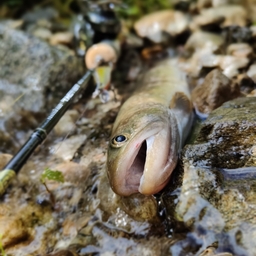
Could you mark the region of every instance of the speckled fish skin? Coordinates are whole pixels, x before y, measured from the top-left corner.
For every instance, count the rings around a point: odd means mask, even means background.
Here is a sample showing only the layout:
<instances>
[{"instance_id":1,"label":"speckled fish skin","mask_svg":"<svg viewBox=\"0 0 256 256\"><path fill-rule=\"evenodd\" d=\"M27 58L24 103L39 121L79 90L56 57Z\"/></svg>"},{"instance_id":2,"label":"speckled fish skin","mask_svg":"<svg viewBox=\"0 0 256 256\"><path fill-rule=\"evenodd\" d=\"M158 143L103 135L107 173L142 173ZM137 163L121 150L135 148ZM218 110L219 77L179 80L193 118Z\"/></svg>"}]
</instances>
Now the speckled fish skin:
<instances>
[{"instance_id":1,"label":"speckled fish skin","mask_svg":"<svg viewBox=\"0 0 256 256\"><path fill-rule=\"evenodd\" d=\"M160 191L168 182L171 174L177 163L178 158L178 154L190 130L193 119L193 110L190 98L190 92L185 75L177 66L174 60L168 59L157 63L155 67L149 70L146 74L139 87L135 92L122 106L114 123L108 149L107 166L107 172L110 184L114 192L122 196L127 196L139 192L146 195L154 194Z\"/></svg>"}]
</instances>

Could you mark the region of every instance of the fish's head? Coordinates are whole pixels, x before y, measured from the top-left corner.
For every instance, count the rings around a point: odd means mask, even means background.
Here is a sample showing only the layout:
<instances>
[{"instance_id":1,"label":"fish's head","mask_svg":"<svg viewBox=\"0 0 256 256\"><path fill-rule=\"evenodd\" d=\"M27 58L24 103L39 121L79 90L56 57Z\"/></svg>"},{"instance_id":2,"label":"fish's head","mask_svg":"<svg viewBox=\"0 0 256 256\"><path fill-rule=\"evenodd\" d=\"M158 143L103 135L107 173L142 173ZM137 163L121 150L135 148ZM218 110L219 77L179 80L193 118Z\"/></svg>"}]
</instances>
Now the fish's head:
<instances>
[{"instance_id":1,"label":"fish's head","mask_svg":"<svg viewBox=\"0 0 256 256\"><path fill-rule=\"evenodd\" d=\"M125 123L119 125L114 129L109 143L107 165L107 170L109 181L114 192L122 196L128 196L132 194L140 192L141 194L150 195L154 194L160 191L168 182L172 171L175 167L177 162L177 143L172 141L174 136L178 135L176 121L171 125L171 119L167 112L154 113L149 114L139 118L136 114L125 121Z\"/></svg>"}]
</instances>

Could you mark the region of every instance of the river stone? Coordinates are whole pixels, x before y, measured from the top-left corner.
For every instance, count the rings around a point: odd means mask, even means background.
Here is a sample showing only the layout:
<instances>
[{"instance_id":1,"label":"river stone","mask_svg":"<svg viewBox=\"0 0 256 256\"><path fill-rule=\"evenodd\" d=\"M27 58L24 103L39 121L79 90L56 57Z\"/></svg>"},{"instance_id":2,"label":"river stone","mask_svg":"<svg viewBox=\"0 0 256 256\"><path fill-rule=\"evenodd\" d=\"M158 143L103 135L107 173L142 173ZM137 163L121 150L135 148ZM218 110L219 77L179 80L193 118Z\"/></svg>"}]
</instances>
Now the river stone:
<instances>
[{"instance_id":1,"label":"river stone","mask_svg":"<svg viewBox=\"0 0 256 256\"><path fill-rule=\"evenodd\" d=\"M198 239L203 243L208 243L218 241L220 248L229 248L231 253L238 255L255 255L256 251L255 238L256 240L256 221L255 217L256 197L256 118L255 114L256 102L256 97L247 98L243 97L225 103L210 114L207 120L194 130L194 134L182 152L182 165L178 167L170 184L166 189L162 197L162 202L165 206L169 221L176 224L176 228L185 227L194 230L198 235ZM181 169L185 172L182 174Z\"/></svg>"},{"instance_id":2,"label":"river stone","mask_svg":"<svg viewBox=\"0 0 256 256\"><path fill-rule=\"evenodd\" d=\"M251 153L252 148L256 145L256 118L255 114L256 104L256 97L242 97L225 103L219 108L213 111L202 125L200 131L192 145L187 145L184 151L184 158L193 162L193 165L202 166L224 168L237 168L247 166L256 166L253 155Z\"/></svg>"},{"instance_id":3,"label":"river stone","mask_svg":"<svg viewBox=\"0 0 256 256\"><path fill-rule=\"evenodd\" d=\"M56 106L59 101L78 79L80 79L84 71L84 66L81 60L76 57L72 51L64 47L60 48L55 46L51 46L45 42L24 32L12 28L9 23L0 23L0 142L0 150L6 153L17 151L18 148L24 143L32 129L36 128L42 120L43 115L50 112L51 109Z\"/></svg>"},{"instance_id":4,"label":"river stone","mask_svg":"<svg viewBox=\"0 0 256 256\"><path fill-rule=\"evenodd\" d=\"M83 68L82 62L74 56L73 52L65 48L59 48L51 46L35 37L18 30L13 29L0 23L0 99L2 108L6 111L10 110L23 109L35 112L41 112L46 109L48 110L54 106L73 84L82 76Z\"/></svg>"},{"instance_id":5,"label":"river stone","mask_svg":"<svg viewBox=\"0 0 256 256\"><path fill-rule=\"evenodd\" d=\"M238 84L234 83L227 77L218 69L214 69L206 76L204 82L196 87L192 92L192 100L196 108L199 112L204 114L208 114L212 111L220 106L226 101L236 98L241 95L240 89Z\"/></svg>"}]
</instances>

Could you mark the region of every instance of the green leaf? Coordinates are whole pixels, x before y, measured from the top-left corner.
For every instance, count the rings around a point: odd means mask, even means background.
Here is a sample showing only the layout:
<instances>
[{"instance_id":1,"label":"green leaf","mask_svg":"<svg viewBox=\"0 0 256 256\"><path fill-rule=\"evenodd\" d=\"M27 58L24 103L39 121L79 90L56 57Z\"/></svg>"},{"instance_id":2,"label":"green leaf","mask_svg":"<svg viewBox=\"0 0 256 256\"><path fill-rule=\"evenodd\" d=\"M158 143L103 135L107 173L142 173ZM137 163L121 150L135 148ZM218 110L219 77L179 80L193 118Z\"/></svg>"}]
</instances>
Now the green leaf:
<instances>
[{"instance_id":1,"label":"green leaf","mask_svg":"<svg viewBox=\"0 0 256 256\"><path fill-rule=\"evenodd\" d=\"M41 182L44 183L45 183L46 178L48 180L52 180L57 181L63 183L64 181L64 177L62 173L62 172L56 170L52 170L49 168L45 168L45 169L41 176Z\"/></svg>"}]
</instances>

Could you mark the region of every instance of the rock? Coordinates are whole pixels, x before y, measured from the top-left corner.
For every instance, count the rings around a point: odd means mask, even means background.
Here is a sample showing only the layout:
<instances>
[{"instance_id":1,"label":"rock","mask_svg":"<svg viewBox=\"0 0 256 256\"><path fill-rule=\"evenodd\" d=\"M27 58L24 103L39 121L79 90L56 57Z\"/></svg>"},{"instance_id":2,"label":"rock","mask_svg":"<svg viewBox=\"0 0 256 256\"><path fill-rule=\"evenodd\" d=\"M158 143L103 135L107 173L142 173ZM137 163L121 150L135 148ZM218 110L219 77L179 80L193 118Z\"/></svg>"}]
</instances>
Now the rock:
<instances>
[{"instance_id":1,"label":"rock","mask_svg":"<svg viewBox=\"0 0 256 256\"><path fill-rule=\"evenodd\" d=\"M75 110L68 110L62 117L54 128L55 133L59 136L64 136L68 135L68 134L73 132L76 126L76 122L78 118L79 113Z\"/></svg>"},{"instance_id":2,"label":"rock","mask_svg":"<svg viewBox=\"0 0 256 256\"><path fill-rule=\"evenodd\" d=\"M243 57L239 57L227 55L226 55L221 58L220 59L219 67L223 70L223 74L224 74L229 78L231 78L239 74L238 69L245 68L248 64L250 60L248 59L250 58Z\"/></svg>"},{"instance_id":3,"label":"rock","mask_svg":"<svg viewBox=\"0 0 256 256\"><path fill-rule=\"evenodd\" d=\"M247 15L246 11L242 6L238 5L221 5L214 7L210 8L201 10L200 15L196 16L190 26L191 30L195 30L200 27L209 27L215 25L220 25L224 27L234 25L242 26L246 26L247 22Z\"/></svg>"},{"instance_id":4,"label":"rock","mask_svg":"<svg viewBox=\"0 0 256 256\"><path fill-rule=\"evenodd\" d=\"M140 19L134 24L134 28L137 34L141 37L146 37L153 41L153 42L158 43L163 41L163 31L172 36L176 36L181 33L185 31L188 27L188 21L186 17L182 12L170 10L164 10L162 11L158 11L144 16Z\"/></svg>"},{"instance_id":5,"label":"rock","mask_svg":"<svg viewBox=\"0 0 256 256\"><path fill-rule=\"evenodd\" d=\"M0 169L4 168L5 165L11 160L12 156L13 155L7 154L0 154Z\"/></svg>"},{"instance_id":6,"label":"rock","mask_svg":"<svg viewBox=\"0 0 256 256\"><path fill-rule=\"evenodd\" d=\"M225 102L232 99L237 98L240 94L240 89L238 85L233 83L218 69L215 69L209 73L205 78L204 82L196 87L192 92L192 100L196 109L200 112L204 114L208 114L220 106Z\"/></svg>"},{"instance_id":7,"label":"rock","mask_svg":"<svg viewBox=\"0 0 256 256\"><path fill-rule=\"evenodd\" d=\"M1 103L11 107L9 102L15 103L11 110L22 109L37 112L48 110L59 101L59 100L72 85L82 76L83 70L83 65L74 55L70 50L59 50L58 48L50 46L46 43L21 31L11 29L1 24L0 25L0 33L1 37L0 46L0 94L5 96L1 98ZM48 97L45 97L46 93Z\"/></svg>"},{"instance_id":8,"label":"rock","mask_svg":"<svg viewBox=\"0 0 256 256\"><path fill-rule=\"evenodd\" d=\"M80 164L74 162L68 161L70 162L64 162L50 168L51 170L55 170L60 171L63 175L65 184L66 183L70 183L75 185L78 186L85 182L89 175L88 169L84 166ZM50 191L53 190L57 189L61 184L62 183L50 180L46 180L46 184L47 186Z\"/></svg>"},{"instance_id":9,"label":"rock","mask_svg":"<svg viewBox=\"0 0 256 256\"><path fill-rule=\"evenodd\" d=\"M45 20L53 20L57 18L58 17L58 13L55 8L50 7L46 7L44 8L38 8L26 13L22 16L22 20L23 19L25 23L35 23L40 20L44 19Z\"/></svg>"},{"instance_id":10,"label":"rock","mask_svg":"<svg viewBox=\"0 0 256 256\"><path fill-rule=\"evenodd\" d=\"M84 141L86 140L87 136L85 135L78 135L65 139L65 140L55 144L53 148L52 149L52 153L57 157L61 158L66 161L70 161L74 157L76 152Z\"/></svg>"},{"instance_id":11,"label":"rock","mask_svg":"<svg viewBox=\"0 0 256 256\"><path fill-rule=\"evenodd\" d=\"M249 70L248 68L247 74L254 82L255 84L256 82L256 64L252 64L251 66L250 64Z\"/></svg>"},{"instance_id":12,"label":"rock","mask_svg":"<svg viewBox=\"0 0 256 256\"><path fill-rule=\"evenodd\" d=\"M8 216L7 218L2 217L1 219L0 217L0 230L1 234L4 234L4 237L1 238L3 247L5 248L9 246L14 245L21 241L29 240L29 239L32 234L30 228L26 227L25 223L20 219L13 217Z\"/></svg>"},{"instance_id":13,"label":"rock","mask_svg":"<svg viewBox=\"0 0 256 256\"><path fill-rule=\"evenodd\" d=\"M205 50L208 52L212 53L220 49L221 45L223 45L224 41L222 37L217 34L202 31L198 30L200 31L196 31L190 36L185 45L185 49L193 52L199 50Z\"/></svg>"},{"instance_id":14,"label":"rock","mask_svg":"<svg viewBox=\"0 0 256 256\"><path fill-rule=\"evenodd\" d=\"M226 42L230 44L233 43L240 43L245 42L251 44L252 36L252 32L249 27L244 27L235 25L231 25L223 28L222 33L224 37Z\"/></svg>"},{"instance_id":15,"label":"rock","mask_svg":"<svg viewBox=\"0 0 256 256\"><path fill-rule=\"evenodd\" d=\"M178 229L186 227L196 233L194 239L201 245L202 250L217 240L219 242L215 252L224 253L227 248L229 253L236 255L254 255L256 251L255 239L256 235L256 221L255 217L256 197L255 191L256 181L256 132L255 128L256 122L255 114L256 98L249 98L243 97L225 103L209 115L208 119L196 128L193 136L183 150L182 157L183 175L178 170L172 179L174 179L161 197L162 202L166 207L167 216L172 223L176 223ZM182 185L178 185L180 181Z\"/></svg>"},{"instance_id":16,"label":"rock","mask_svg":"<svg viewBox=\"0 0 256 256\"><path fill-rule=\"evenodd\" d=\"M40 27L38 28L33 31L33 35L36 37L44 40L47 41L51 38L52 34L50 30L46 28L42 28Z\"/></svg>"},{"instance_id":17,"label":"rock","mask_svg":"<svg viewBox=\"0 0 256 256\"><path fill-rule=\"evenodd\" d=\"M74 252L67 250L59 250L59 251L51 253L52 254L48 254L45 256L76 256L78 255Z\"/></svg>"},{"instance_id":18,"label":"rock","mask_svg":"<svg viewBox=\"0 0 256 256\"><path fill-rule=\"evenodd\" d=\"M49 41L51 45L56 45L60 44L67 45L71 45L73 41L73 33L72 33L68 31L66 32L61 32L55 33L51 36Z\"/></svg>"},{"instance_id":19,"label":"rock","mask_svg":"<svg viewBox=\"0 0 256 256\"><path fill-rule=\"evenodd\" d=\"M189 60L185 60L181 65L182 70L183 69L190 74L190 75L195 77L199 76L200 72L203 67L208 68L215 68L219 67L228 78L232 78L238 75L239 73L239 69L244 68L247 66L250 60L246 57L240 57L229 55L217 55L212 53L207 50L209 49L202 49L202 50L195 52Z\"/></svg>"},{"instance_id":20,"label":"rock","mask_svg":"<svg viewBox=\"0 0 256 256\"><path fill-rule=\"evenodd\" d=\"M50 240L49 235L57 226L56 225L57 223L53 221L49 221L51 216L49 209L43 208L37 205L30 204L26 204L18 205L13 202L9 202L10 209L5 209L4 213L1 209L5 206L2 203L0 206L0 232L2 236L1 241L3 247L8 255L20 255L22 256L29 255L31 251L36 252L44 249L48 246L51 247L54 239ZM33 248L26 247L32 240L34 245ZM22 250L20 250L20 246L24 246ZM17 211L20 214L16 214Z\"/></svg>"},{"instance_id":21,"label":"rock","mask_svg":"<svg viewBox=\"0 0 256 256\"><path fill-rule=\"evenodd\" d=\"M184 153L185 158L191 160L194 165L232 169L247 166L256 166L254 157L250 153L252 148L256 142L256 132L254 127L256 126L255 111L256 101L254 97L242 97L225 103L220 107L212 112L202 126L193 146L188 145Z\"/></svg>"},{"instance_id":22,"label":"rock","mask_svg":"<svg viewBox=\"0 0 256 256\"><path fill-rule=\"evenodd\" d=\"M248 57L253 53L253 49L252 48L249 44L243 43L237 43L235 44L230 44L227 49L227 53L228 55L232 55L238 57Z\"/></svg>"},{"instance_id":23,"label":"rock","mask_svg":"<svg viewBox=\"0 0 256 256\"><path fill-rule=\"evenodd\" d=\"M247 75L246 73L241 73L243 74L239 74L235 80L234 79L235 83L238 83L240 88L241 94L244 94L244 96L248 96L248 94L252 92L255 88L256 90L256 85L252 78Z\"/></svg>"}]
</instances>

